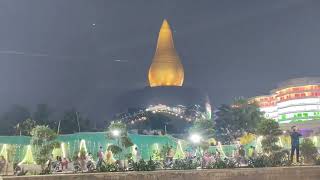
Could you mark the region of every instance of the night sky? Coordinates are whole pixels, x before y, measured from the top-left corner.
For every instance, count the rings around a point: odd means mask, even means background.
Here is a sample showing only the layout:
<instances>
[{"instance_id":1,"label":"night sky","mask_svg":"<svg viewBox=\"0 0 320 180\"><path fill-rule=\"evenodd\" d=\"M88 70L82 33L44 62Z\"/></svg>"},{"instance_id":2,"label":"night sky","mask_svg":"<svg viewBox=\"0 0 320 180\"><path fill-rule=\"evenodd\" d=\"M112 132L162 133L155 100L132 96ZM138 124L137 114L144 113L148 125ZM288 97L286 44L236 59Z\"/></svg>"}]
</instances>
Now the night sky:
<instances>
[{"instance_id":1,"label":"night sky","mask_svg":"<svg viewBox=\"0 0 320 180\"><path fill-rule=\"evenodd\" d=\"M280 82L292 78L308 76L320 76L320 0L203 0L199 1L175 0L45 0L0 0L0 112L6 111L11 104L20 104L32 107L39 103L45 103L57 110L72 107L78 108L81 112L98 121L108 119L113 113L113 98L131 90L145 87L147 83L147 74L154 52L159 29L164 18L168 19L174 33L175 45L185 69L185 86L196 87L207 92L214 106L230 102L235 97L243 96L248 97L266 94Z\"/></svg>"}]
</instances>

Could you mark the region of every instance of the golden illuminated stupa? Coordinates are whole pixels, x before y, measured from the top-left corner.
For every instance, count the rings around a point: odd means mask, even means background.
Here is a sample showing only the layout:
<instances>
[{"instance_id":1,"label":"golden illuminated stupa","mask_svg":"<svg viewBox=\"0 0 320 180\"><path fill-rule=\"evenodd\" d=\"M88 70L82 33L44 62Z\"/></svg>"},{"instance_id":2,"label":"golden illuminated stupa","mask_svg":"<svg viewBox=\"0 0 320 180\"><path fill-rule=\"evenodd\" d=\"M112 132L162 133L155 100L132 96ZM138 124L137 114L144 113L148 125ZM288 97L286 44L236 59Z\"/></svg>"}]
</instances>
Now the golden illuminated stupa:
<instances>
[{"instance_id":1,"label":"golden illuminated stupa","mask_svg":"<svg viewBox=\"0 0 320 180\"><path fill-rule=\"evenodd\" d=\"M207 93L204 92L196 87L182 86L184 81L184 70L179 57L175 49L172 35L173 35L168 22L164 20L161 27L158 38L156 50L150 67L148 73L149 86L141 88L133 89L114 99L113 104L115 119L125 122L129 127L139 131L146 130L159 130L166 126L165 132L166 131L173 134L182 134L191 126L193 121L200 115L201 117L211 115L211 108ZM150 109L164 108L163 107L176 110L180 108L179 112L187 112L185 115L173 115L169 113L153 111L150 113Z\"/></svg>"},{"instance_id":2,"label":"golden illuminated stupa","mask_svg":"<svg viewBox=\"0 0 320 180\"><path fill-rule=\"evenodd\" d=\"M174 47L174 44L172 36L172 32L168 23L167 20L164 20L161 27L158 38L156 51L154 56L153 61L150 67L148 75L150 87L165 86L182 86L184 79L184 70L182 64L178 55Z\"/></svg>"}]
</instances>

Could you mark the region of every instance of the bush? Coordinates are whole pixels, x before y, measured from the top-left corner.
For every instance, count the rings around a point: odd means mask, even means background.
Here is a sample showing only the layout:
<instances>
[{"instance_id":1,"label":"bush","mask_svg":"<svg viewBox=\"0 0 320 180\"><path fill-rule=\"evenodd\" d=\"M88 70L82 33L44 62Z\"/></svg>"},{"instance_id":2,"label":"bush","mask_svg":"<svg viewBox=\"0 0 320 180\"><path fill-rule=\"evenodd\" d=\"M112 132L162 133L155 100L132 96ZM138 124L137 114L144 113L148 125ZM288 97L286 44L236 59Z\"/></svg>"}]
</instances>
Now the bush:
<instances>
[{"instance_id":1,"label":"bush","mask_svg":"<svg viewBox=\"0 0 320 180\"><path fill-rule=\"evenodd\" d=\"M281 149L282 148L278 146L277 143L279 141L279 137L282 133L282 129L281 131L279 124L275 121L270 119L265 119L259 123L258 128L257 130L258 134L263 136L263 138L261 142L263 151L265 153L270 154Z\"/></svg>"},{"instance_id":2,"label":"bush","mask_svg":"<svg viewBox=\"0 0 320 180\"><path fill-rule=\"evenodd\" d=\"M55 140L57 136L57 134L51 129L47 126L37 126L31 130L31 143L35 149L34 151L35 159L37 163L37 164L41 165L42 173L42 174L46 174L50 173L50 169L46 168L46 162L50 159L52 151L55 147L60 146L60 143L56 141Z\"/></svg>"},{"instance_id":3,"label":"bush","mask_svg":"<svg viewBox=\"0 0 320 180\"><path fill-rule=\"evenodd\" d=\"M218 161L210 163L206 168L211 169L222 169L227 168L227 163L226 162L222 160L218 160Z\"/></svg>"},{"instance_id":4,"label":"bush","mask_svg":"<svg viewBox=\"0 0 320 180\"><path fill-rule=\"evenodd\" d=\"M250 158L248 162L248 166L252 168L261 167L266 167L271 166L271 163L269 157L265 155L261 155L259 156L258 156L254 158Z\"/></svg>"},{"instance_id":5,"label":"bush","mask_svg":"<svg viewBox=\"0 0 320 180\"><path fill-rule=\"evenodd\" d=\"M226 158L223 160L219 159L215 162L209 163L209 165L205 167L208 169L218 169L231 168L235 168L237 167L237 163L236 160L230 158Z\"/></svg>"},{"instance_id":6,"label":"bush","mask_svg":"<svg viewBox=\"0 0 320 180\"><path fill-rule=\"evenodd\" d=\"M156 169L159 165L159 164L151 159L148 161L147 162L142 159L138 162L131 162L132 166L132 170L135 171L155 171Z\"/></svg>"},{"instance_id":7,"label":"bush","mask_svg":"<svg viewBox=\"0 0 320 180\"><path fill-rule=\"evenodd\" d=\"M178 170L183 170L196 169L199 165L199 164L192 161L193 160L178 159L176 160L175 160L173 165L173 169Z\"/></svg>"},{"instance_id":8,"label":"bush","mask_svg":"<svg viewBox=\"0 0 320 180\"><path fill-rule=\"evenodd\" d=\"M288 150L279 150L281 151L276 151L271 154L269 158L270 158L270 164L272 167L279 166L286 166L290 165L290 163L289 154L290 154Z\"/></svg>"},{"instance_id":9,"label":"bush","mask_svg":"<svg viewBox=\"0 0 320 180\"><path fill-rule=\"evenodd\" d=\"M300 147L301 145L301 154L304 158L306 162L314 162L316 159L318 155L318 152L316 147L312 141L311 139L307 138L305 138L301 144Z\"/></svg>"},{"instance_id":10,"label":"bush","mask_svg":"<svg viewBox=\"0 0 320 180\"><path fill-rule=\"evenodd\" d=\"M315 165L320 165L320 156L318 156L315 161Z\"/></svg>"},{"instance_id":11,"label":"bush","mask_svg":"<svg viewBox=\"0 0 320 180\"><path fill-rule=\"evenodd\" d=\"M113 164L108 164L104 162L102 163L100 163L97 167L97 171L102 172L114 172L119 171L119 169L117 165L118 164L112 163Z\"/></svg>"},{"instance_id":12,"label":"bush","mask_svg":"<svg viewBox=\"0 0 320 180\"><path fill-rule=\"evenodd\" d=\"M270 167L283 166L287 166L290 164L289 155L289 151L287 150L281 150L279 151L275 151L271 154L268 156L264 154L262 154L254 158L250 158L248 164L248 166L252 168L259 167Z\"/></svg>"}]
</instances>

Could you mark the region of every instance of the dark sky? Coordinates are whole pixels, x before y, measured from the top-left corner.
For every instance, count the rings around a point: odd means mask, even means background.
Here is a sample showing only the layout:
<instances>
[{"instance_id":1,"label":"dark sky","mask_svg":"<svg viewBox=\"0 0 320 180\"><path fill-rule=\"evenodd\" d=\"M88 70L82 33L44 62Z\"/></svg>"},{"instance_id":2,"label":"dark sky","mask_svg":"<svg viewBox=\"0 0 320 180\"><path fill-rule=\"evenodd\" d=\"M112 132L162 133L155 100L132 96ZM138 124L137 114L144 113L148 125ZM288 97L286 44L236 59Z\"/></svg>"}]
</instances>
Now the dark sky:
<instances>
[{"instance_id":1,"label":"dark sky","mask_svg":"<svg viewBox=\"0 0 320 180\"><path fill-rule=\"evenodd\" d=\"M48 103L52 108L61 109L73 106L95 119L105 119L111 115L113 98L127 91L144 87L147 83L147 72L154 52L158 32L163 19L167 18L174 32L175 45L185 69L185 86L197 87L208 92L214 106L230 102L234 97L243 96L248 97L267 93L281 81L291 78L307 76L319 76L320 56L320 1L313 0L192 0L91 0L0 0L0 111L5 111L12 104L22 104L31 107L38 103Z\"/></svg>"}]
</instances>

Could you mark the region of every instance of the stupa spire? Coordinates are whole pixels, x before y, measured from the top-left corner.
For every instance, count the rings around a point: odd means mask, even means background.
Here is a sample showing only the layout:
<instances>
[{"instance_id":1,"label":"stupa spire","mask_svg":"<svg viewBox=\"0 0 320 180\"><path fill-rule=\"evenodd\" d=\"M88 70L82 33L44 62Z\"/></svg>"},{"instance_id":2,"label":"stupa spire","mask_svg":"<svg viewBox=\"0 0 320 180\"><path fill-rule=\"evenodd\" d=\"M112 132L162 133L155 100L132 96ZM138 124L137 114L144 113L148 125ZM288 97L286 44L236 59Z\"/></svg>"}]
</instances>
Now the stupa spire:
<instances>
[{"instance_id":1,"label":"stupa spire","mask_svg":"<svg viewBox=\"0 0 320 180\"><path fill-rule=\"evenodd\" d=\"M184 79L184 70L179 57L174 47L174 43L170 26L167 20L164 20L161 27L158 38L156 51L154 56L153 61L150 67L148 76L149 80L150 87L161 86L182 86Z\"/></svg>"}]
</instances>

